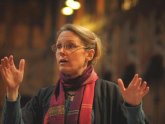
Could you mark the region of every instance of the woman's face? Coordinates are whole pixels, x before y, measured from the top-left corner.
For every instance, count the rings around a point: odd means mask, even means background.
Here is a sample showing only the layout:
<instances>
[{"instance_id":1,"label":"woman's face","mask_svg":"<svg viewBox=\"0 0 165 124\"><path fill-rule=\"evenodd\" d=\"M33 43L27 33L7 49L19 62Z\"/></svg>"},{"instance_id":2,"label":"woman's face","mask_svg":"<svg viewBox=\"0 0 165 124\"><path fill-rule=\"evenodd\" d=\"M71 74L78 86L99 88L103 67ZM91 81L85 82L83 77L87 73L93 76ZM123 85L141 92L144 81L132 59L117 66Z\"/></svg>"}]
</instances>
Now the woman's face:
<instances>
[{"instance_id":1,"label":"woman's face","mask_svg":"<svg viewBox=\"0 0 165 124\"><path fill-rule=\"evenodd\" d=\"M74 33L70 31L62 31L58 37L56 44L56 56L57 62L59 69L59 71L63 73L72 76L70 77L75 77L81 75L84 70L87 66L88 61L89 61L93 58L93 54L91 59L90 55L91 57L91 53L90 50L85 50L85 47L82 42L80 38Z\"/></svg>"}]
</instances>

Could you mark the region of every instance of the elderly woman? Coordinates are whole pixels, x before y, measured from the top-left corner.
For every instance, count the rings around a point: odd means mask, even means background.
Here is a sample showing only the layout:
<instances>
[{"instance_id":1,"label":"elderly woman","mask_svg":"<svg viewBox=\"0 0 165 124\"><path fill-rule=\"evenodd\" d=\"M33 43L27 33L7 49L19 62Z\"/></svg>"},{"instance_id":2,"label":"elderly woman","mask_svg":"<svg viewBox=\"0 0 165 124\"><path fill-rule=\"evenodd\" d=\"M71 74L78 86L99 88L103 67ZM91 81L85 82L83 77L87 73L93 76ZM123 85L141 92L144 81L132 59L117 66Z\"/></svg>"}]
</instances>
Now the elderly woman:
<instances>
[{"instance_id":1,"label":"elderly woman","mask_svg":"<svg viewBox=\"0 0 165 124\"><path fill-rule=\"evenodd\" d=\"M31 99L25 106L25 107L21 109L20 104L20 96L18 91L20 86L23 79L24 72L25 60L21 58L19 65L19 69L16 68L14 63L13 56L5 57L1 60L0 68L1 74L6 84L7 91L7 95L4 107L3 116L3 123L6 124L145 124L146 122L145 116L143 111L141 102L143 97L149 92L149 88L145 82L136 74L127 88L125 88L122 79L118 79L118 86L116 84L99 78L94 70L93 66L97 61L101 55L101 44L100 40L94 33L83 27L71 24L67 24L62 27L58 33L56 43L52 47L53 52L55 52L59 71L60 75L59 79L55 86L51 86L40 90L38 94Z\"/></svg>"}]
</instances>

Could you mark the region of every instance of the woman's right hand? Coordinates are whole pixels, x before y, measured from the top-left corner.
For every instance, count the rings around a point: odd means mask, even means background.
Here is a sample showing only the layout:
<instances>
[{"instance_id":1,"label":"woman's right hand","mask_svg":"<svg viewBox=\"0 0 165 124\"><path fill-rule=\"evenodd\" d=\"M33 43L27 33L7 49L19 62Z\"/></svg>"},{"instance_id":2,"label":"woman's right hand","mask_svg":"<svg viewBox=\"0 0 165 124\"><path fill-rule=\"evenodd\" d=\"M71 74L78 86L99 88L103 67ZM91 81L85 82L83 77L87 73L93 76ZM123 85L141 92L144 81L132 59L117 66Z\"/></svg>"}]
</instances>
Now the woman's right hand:
<instances>
[{"instance_id":1,"label":"woman's right hand","mask_svg":"<svg viewBox=\"0 0 165 124\"><path fill-rule=\"evenodd\" d=\"M16 68L13 60L13 56L11 54L9 57L5 57L2 59L1 60L0 69L1 75L6 85L7 89L7 96L8 100L12 101L16 101L16 100L18 96L18 92L21 82L22 82L24 73L25 61L24 59L21 59L19 63L19 67L18 69Z\"/></svg>"}]
</instances>

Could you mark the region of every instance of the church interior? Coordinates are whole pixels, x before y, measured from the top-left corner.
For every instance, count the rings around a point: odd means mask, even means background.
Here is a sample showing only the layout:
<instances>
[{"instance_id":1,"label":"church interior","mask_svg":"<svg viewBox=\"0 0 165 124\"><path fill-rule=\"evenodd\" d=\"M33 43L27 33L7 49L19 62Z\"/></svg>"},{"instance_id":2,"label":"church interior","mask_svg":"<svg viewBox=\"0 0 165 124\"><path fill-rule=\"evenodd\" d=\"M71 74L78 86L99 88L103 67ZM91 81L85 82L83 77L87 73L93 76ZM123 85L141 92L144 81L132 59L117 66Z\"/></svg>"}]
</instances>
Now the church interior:
<instances>
[{"instance_id":1,"label":"church interior","mask_svg":"<svg viewBox=\"0 0 165 124\"><path fill-rule=\"evenodd\" d=\"M26 60L26 65L24 78L20 90L20 94L22 95L21 104L22 106L33 96L37 93L40 88L53 84L58 79L55 56L51 50L51 46L56 40L56 34L62 25L69 23L77 24L88 28L96 33L100 38L103 44L103 56L97 64L95 68L101 78L115 82L116 82L118 77L122 77L127 87L135 73L140 74L150 87L150 91L148 95L144 97L142 104L150 124L164 124L165 120L165 99L162 94L165 94L165 16L165 0L13 0L0 0L0 60L5 56L13 55L17 66L20 59L23 58ZM5 86L1 76L0 77L0 116L2 111L5 97Z\"/></svg>"}]
</instances>

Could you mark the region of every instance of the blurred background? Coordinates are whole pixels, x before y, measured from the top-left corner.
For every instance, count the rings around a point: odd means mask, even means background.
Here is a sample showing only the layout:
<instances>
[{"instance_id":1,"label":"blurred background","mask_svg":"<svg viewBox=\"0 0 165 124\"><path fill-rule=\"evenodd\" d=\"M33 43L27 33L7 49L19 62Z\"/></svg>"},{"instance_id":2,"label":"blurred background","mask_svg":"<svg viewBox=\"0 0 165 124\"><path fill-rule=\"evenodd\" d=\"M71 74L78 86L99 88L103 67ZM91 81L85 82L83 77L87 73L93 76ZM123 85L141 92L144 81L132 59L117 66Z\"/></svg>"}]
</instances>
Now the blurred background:
<instances>
[{"instance_id":1,"label":"blurred background","mask_svg":"<svg viewBox=\"0 0 165 124\"><path fill-rule=\"evenodd\" d=\"M21 102L22 106L33 96L37 93L39 89L55 83L58 77L55 56L49 47L56 41L56 33L63 24L70 23L78 24L87 28L88 28L98 34L101 39L104 46L104 55L100 62L96 65L96 69L100 77L111 81L116 82L118 77L123 77L126 87L135 73L139 73L145 80L147 80L150 87L150 91L143 101L143 107L148 118L151 124L165 124L165 98L163 97L165 93L165 73L164 75L165 60L165 0L0 0L0 59L11 54L14 54L15 63L18 67L19 60L23 57L26 61L26 66L24 79L20 89L20 93L23 97ZM5 86L0 76L0 113L1 115L5 94Z\"/></svg>"}]
</instances>

